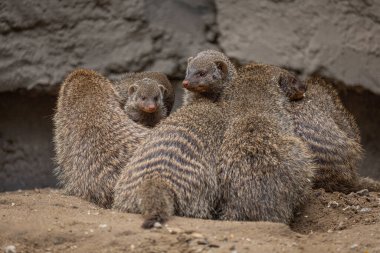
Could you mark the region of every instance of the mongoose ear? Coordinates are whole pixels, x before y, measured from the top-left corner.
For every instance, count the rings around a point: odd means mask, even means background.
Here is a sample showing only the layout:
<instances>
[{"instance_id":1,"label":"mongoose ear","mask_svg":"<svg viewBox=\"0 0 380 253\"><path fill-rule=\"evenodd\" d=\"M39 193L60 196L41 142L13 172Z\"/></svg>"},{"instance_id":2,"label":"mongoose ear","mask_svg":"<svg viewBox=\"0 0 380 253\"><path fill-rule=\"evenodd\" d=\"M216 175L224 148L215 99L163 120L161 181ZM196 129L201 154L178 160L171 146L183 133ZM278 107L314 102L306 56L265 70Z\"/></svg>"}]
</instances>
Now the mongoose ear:
<instances>
[{"instance_id":1,"label":"mongoose ear","mask_svg":"<svg viewBox=\"0 0 380 253\"><path fill-rule=\"evenodd\" d=\"M221 61L216 61L215 63L217 67L221 72L224 79L228 74L228 67L226 63L227 62Z\"/></svg>"},{"instance_id":2,"label":"mongoose ear","mask_svg":"<svg viewBox=\"0 0 380 253\"><path fill-rule=\"evenodd\" d=\"M131 96L134 92L135 94L136 89L137 91L138 86L134 84L130 86L128 90L128 95Z\"/></svg>"},{"instance_id":3,"label":"mongoose ear","mask_svg":"<svg viewBox=\"0 0 380 253\"><path fill-rule=\"evenodd\" d=\"M163 96L164 95L165 95L167 91L167 90L163 85L159 85L159 88Z\"/></svg>"},{"instance_id":4,"label":"mongoose ear","mask_svg":"<svg viewBox=\"0 0 380 253\"><path fill-rule=\"evenodd\" d=\"M190 62L194 57L189 57L187 61L189 64Z\"/></svg>"}]
</instances>

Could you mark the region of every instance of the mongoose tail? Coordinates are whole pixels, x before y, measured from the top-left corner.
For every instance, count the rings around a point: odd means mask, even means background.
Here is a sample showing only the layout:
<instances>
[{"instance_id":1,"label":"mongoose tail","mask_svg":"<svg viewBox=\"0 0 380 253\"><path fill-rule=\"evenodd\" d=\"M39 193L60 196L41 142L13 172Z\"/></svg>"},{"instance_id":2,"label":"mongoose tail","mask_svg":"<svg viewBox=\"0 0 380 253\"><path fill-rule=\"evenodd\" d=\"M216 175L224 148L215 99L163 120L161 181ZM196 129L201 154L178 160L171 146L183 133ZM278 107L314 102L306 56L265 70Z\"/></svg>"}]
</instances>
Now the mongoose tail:
<instances>
[{"instance_id":1,"label":"mongoose tail","mask_svg":"<svg viewBox=\"0 0 380 253\"><path fill-rule=\"evenodd\" d=\"M142 225L142 228L147 229L153 228L157 222L161 224L167 222L170 216L174 215L174 199L169 189L166 185L166 183L161 180L153 180L151 179L144 182L140 188L142 192L141 209L143 215L145 219Z\"/></svg>"}]
</instances>

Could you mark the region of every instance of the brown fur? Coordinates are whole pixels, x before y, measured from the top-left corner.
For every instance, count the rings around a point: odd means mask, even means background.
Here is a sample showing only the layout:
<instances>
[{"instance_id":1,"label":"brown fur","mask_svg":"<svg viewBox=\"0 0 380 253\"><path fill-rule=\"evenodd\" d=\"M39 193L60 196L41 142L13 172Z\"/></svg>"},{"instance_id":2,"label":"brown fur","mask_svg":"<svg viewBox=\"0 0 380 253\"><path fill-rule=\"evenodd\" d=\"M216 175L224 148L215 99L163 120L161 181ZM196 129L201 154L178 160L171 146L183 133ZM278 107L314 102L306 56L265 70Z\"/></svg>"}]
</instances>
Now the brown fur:
<instances>
[{"instance_id":1,"label":"brown fur","mask_svg":"<svg viewBox=\"0 0 380 253\"><path fill-rule=\"evenodd\" d=\"M125 74L119 81L115 82L114 86L120 95L121 99L121 103L124 105L127 101L128 97L128 91L130 86L136 82L141 80L147 78L151 79L155 81L160 85L164 86L166 91L163 98L164 102L164 105L166 109L166 115L167 117L170 113L174 104L175 96L174 90L172 85L165 74L159 72L155 72L147 71L148 72L129 73Z\"/></svg>"},{"instance_id":2,"label":"brown fur","mask_svg":"<svg viewBox=\"0 0 380 253\"><path fill-rule=\"evenodd\" d=\"M238 76L226 90L224 97L227 104L228 112L227 116L229 122L221 148L220 175L220 189L222 194L220 206L221 218L229 220L241 220L268 221L289 223L293 217L294 211L307 200L313 173L313 164L306 146L294 133L292 120L286 109L290 101L284 96L285 92L281 90L280 83L284 76L279 74L274 75L270 65L251 64L239 69Z\"/></svg>"},{"instance_id":3,"label":"brown fur","mask_svg":"<svg viewBox=\"0 0 380 253\"><path fill-rule=\"evenodd\" d=\"M148 127L153 127L157 124L164 118L167 116L167 110L164 104L164 96L166 92L166 88L153 79L148 78L144 78L135 82L129 86L128 94L128 98L125 106L125 110L128 116L133 120L138 123Z\"/></svg>"},{"instance_id":4,"label":"brown fur","mask_svg":"<svg viewBox=\"0 0 380 253\"><path fill-rule=\"evenodd\" d=\"M145 216L144 228L151 228L155 222L164 222L172 215L202 218L211 218L215 215L214 208L218 193L217 176L217 163L224 130L224 125L222 108L207 99L200 99L195 103L182 107L155 128L155 132L141 145L122 174L115 189L115 198L114 209L135 213L141 213Z\"/></svg>"},{"instance_id":5,"label":"brown fur","mask_svg":"<svg viewBox=\"0 0 380 253\"><path fill-rule=\"evenodd\" d=\"M230 81L236 78L236 68L231 62L223 53L213 50L207 50L199 53L194 57L190 57L188 60L188 64L185 79L183 83L185 88L184 104L188 104L199 98L207 98L215 102L219 99L223 91Z\"/></svg>"},{"instance_id":6,"label":"brown fur","mask_svg":"<svg viewBox=\"0 0 380 253\"><path fill-rule=\"evenodd\" d=\"M66 193L83 198L104 207L111 207L113 199L113 190L120 173L127 163L136 148L149 132L149 130L137 124L128 118L118 102L119 98L110 81L94 71L80 69L72 72L65 80L60 90L56 113L54 117L54 135L56 159L59 166L56 171L59 182Z\"/></svg>"},{"instance_id":7,"label":"brown fur","mask_svg":"<svg viewBox=\"0 0 380 253\"><path fill-rule=\"evenodd\" d=\"M339 191L347 193L365 188L374 191L380 191L380 183L368 178L362 178L358 176L357 169L359 163L363 155L363 150L360 144L360 135L359 130L353 117L344 107L341 102L335 89L323 79L314 77L308 80L308 91L305 99L291 103L290 112L295 123L295 132L308 146L312 153L317 167L314 179L314 187L321 187L328 191Z\"/></svg>"},{"instance_id":8,"label":"brown fur","mask_svg":"<svg viewBox=\"0 0 380 253\"><path fill-rule=\"evenodd\" d=\"M292 101L295 100L299 100L304 98L306 90L307 90L307 83L300 80L295 76L294 75L289 73L288 71L282 70L280 75L280 79L279 83L280 87L288 98Z\"/></svg>"}]
</instances>

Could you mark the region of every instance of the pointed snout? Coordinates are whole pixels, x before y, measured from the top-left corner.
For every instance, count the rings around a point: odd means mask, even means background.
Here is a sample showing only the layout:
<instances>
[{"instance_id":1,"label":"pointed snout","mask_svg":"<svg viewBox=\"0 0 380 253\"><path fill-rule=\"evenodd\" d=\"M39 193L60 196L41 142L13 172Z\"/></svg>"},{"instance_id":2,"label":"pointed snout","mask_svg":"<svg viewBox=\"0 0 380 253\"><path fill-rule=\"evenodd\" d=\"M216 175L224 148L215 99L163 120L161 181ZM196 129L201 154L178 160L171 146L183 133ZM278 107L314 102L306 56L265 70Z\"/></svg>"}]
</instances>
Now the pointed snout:
<instances>
[{"instance_id":1,"label":"pointed snout","mask_svg":"<svg viewBox=\"0 0 380 253\"><path fill-rule=\"evenodd\" d=\"M188 88L190 84L190 81L185 79L182 83L184 88Z\"/></svg>"}]
</instances>

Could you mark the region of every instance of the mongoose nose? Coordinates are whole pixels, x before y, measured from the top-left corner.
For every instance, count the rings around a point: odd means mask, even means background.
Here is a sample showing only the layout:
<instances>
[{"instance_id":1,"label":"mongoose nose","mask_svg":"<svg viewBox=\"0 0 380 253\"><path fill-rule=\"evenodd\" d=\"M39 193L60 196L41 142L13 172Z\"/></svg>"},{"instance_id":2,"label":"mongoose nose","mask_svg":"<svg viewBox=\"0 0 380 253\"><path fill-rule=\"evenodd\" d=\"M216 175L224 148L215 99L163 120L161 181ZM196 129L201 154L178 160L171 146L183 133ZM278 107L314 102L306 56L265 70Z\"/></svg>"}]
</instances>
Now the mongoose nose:
<instances>
[{"instance_id":1,"label":"mongoose nose","mask_svg":"<svg viewBox=\"0 0 380 253\"><path fill-rule=\"evenodd\" d=\"M189 87L190 83L188 80L184 80L183 83L183 87L185 88Z\"/></svg>"},{"instance_id":2,"label":"mongoose nose","mask_svg":"<svg viewBox=\"0 0 380 253\"><path fill-rule=\"evenodd\" d=\"M155 112L157 109L158 108L154 105L148 105L146 109L147 109L148 112Z\"/></svg>"}]
</instances>

